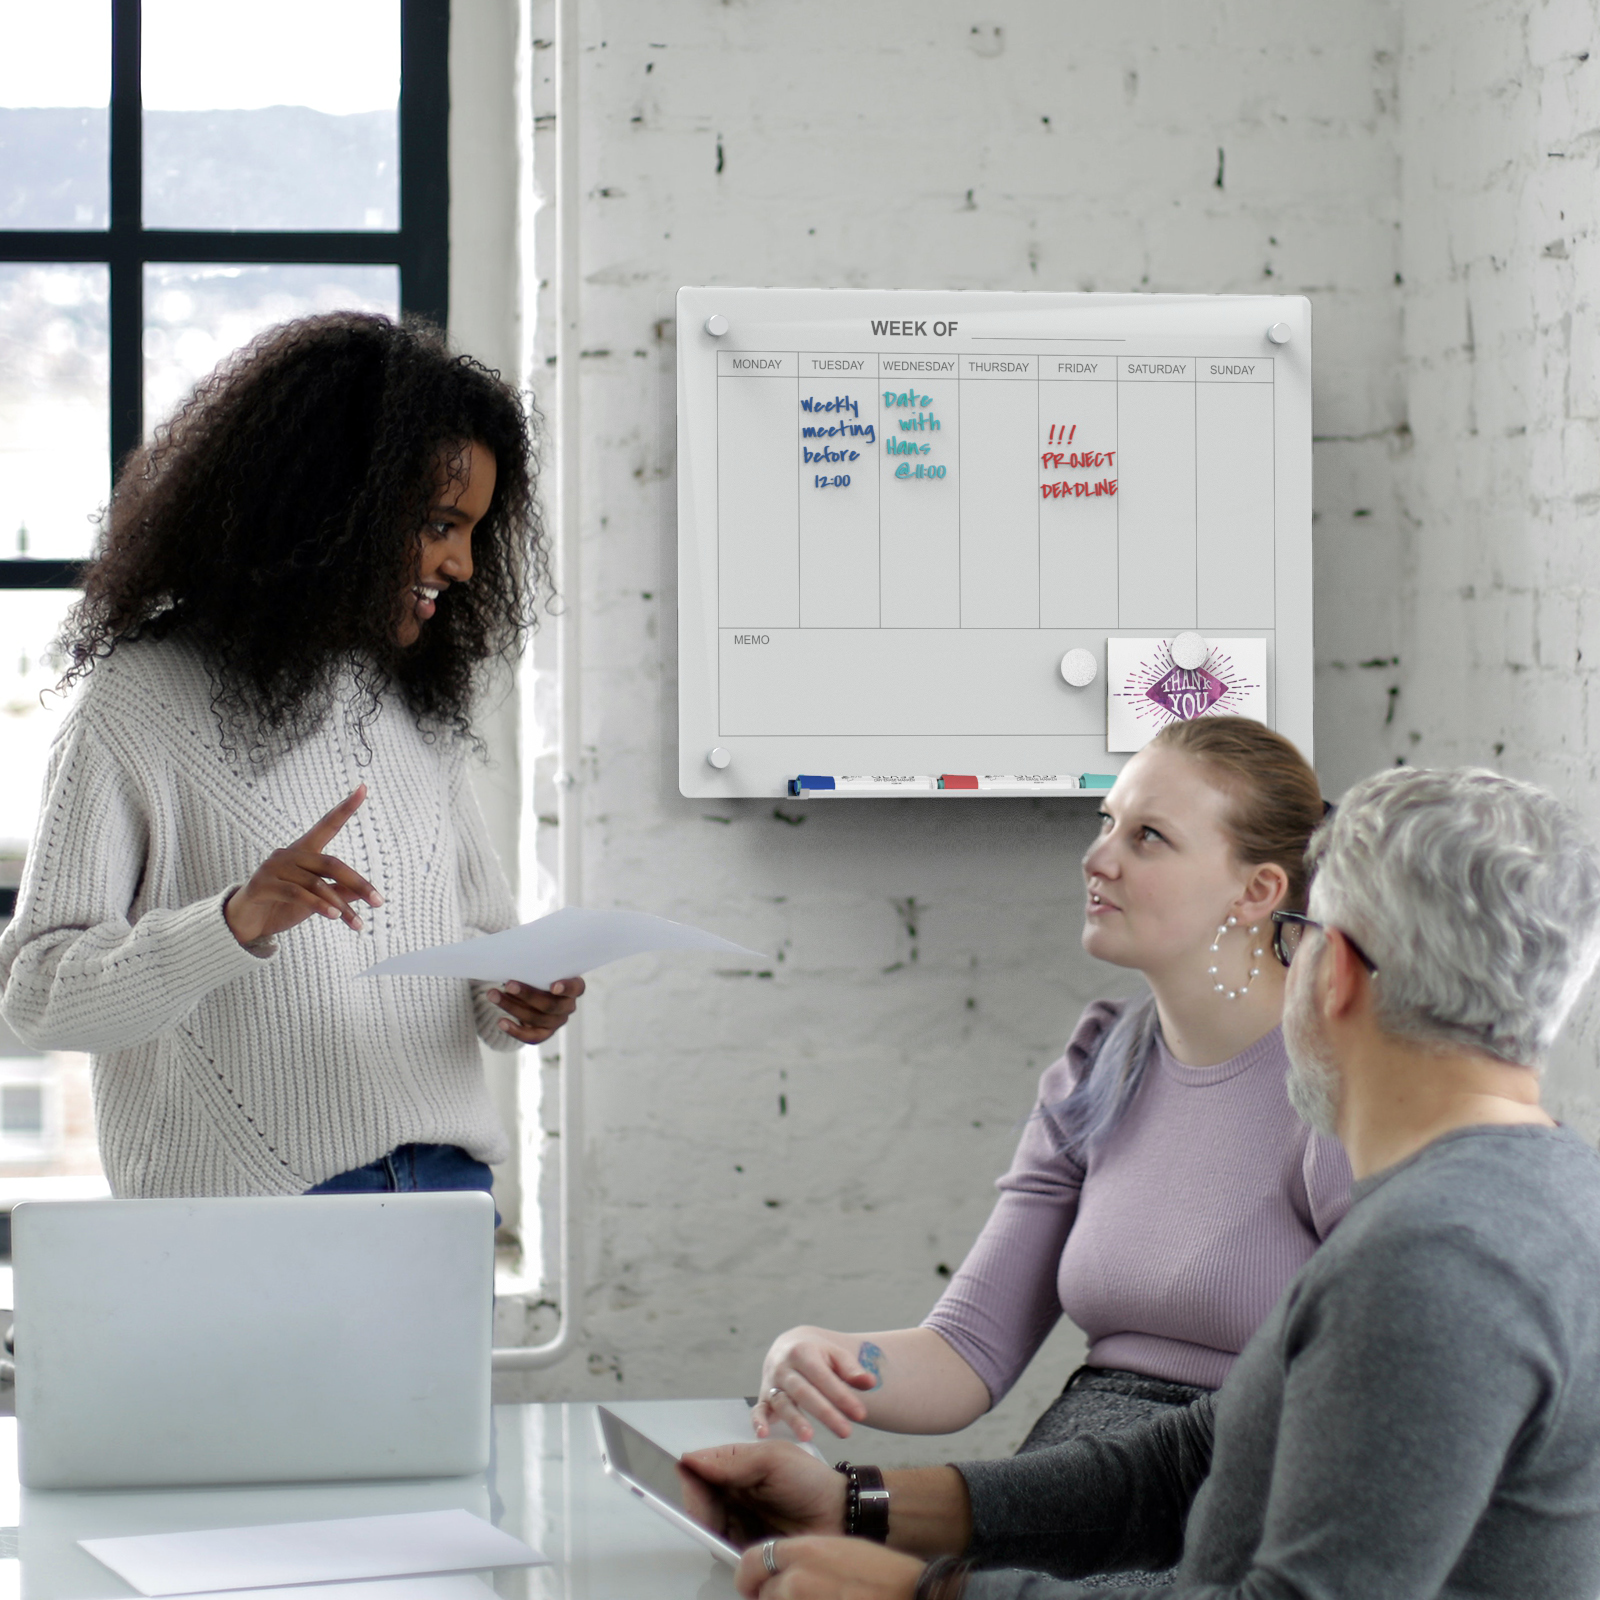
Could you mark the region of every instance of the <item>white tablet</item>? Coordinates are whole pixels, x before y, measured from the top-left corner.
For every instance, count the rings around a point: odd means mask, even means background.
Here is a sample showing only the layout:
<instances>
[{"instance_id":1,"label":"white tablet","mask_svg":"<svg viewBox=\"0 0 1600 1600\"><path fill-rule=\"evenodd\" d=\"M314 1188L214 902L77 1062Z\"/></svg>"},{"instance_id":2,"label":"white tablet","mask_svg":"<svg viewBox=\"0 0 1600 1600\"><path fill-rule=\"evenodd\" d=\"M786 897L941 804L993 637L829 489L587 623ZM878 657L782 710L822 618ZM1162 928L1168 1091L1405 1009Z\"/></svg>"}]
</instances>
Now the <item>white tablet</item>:
<instances>
[{"instance_id":1,"label":"white tablet","mask_svg":"<svg viewBox=\"0 0 1600 1600\"><path fill-rule=\"evenodd\" d=\"M604 1470L649 1507L712 1552L719 1559L736 1567L744 1549L776 1534L755 1513L736 1504L720 1490L689 1471L677 1457L602 1406L596 1406L596 1421Z\"/></svg>"}]
</instances>

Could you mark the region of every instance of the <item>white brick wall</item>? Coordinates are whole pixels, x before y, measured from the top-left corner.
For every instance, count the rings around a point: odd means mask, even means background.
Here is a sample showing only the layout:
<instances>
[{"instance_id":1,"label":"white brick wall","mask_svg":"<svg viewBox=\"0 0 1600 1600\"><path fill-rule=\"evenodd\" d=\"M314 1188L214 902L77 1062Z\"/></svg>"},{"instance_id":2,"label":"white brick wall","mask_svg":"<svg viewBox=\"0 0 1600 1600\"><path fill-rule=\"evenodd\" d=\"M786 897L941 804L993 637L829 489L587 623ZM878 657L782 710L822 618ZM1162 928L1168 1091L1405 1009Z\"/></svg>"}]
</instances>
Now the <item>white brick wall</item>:
<instances>
[{"instance_id":1,"label":"white brick wall","mask_svg":"<svg viewBox=\"0 0 1600 1600\"><path fill-rule=\"evenodd\" d=\"M1306 292L1315 304L1318 762L1328 794L1392 761L1485 761L1552 784L1600 823L1591 783L1600 742L1600 613L1594 537L1600 506L1600 376L1592 300L1600 64L1594 0L1368 0L1335 6L1248 0L1128 0L1115 8L1047 0L992 0L981 16L948 0L917 6L585 0L582 63L585 766L581 784L587 901L641 905L715 927L774 956L770 977L719 976L711 962L639 962L597 981L589 1009L585 1339L578 1356L523 1383L537 1396L725 1393L749 1390L770 1334L802 1317L845 1326L893 1326L921 1316L984 1216L1034 1083L1087 997L1122 986L1077 950L1078 857L1090 833L1087 809L1060 802L790 804L685 802L674 792L672 292L683 283ZM1070 1331L961 1450L1012 1445L1077 1357ZM1600 1133L1588 1021L1563 1049L1551 1090L1564 1114ZM536 111L549 114L549 50L535 52Z\"/></svg>"},{"instance_id":2,"label":"white brick wall","mask_svg":"<svg viewBox=\"0 0 1600 1600\"><path fill-rule=\"evenodd\" d=\"M1600 82L1596 5L1584 0L1517 5L1488 0L1406 0L1400 82L1406 393L1414 444L1398 478L1408 542L1401 689L1386 755L1426 764L1481 763L1552 786L1600 826L1594 783L1600 734L1600 572L1596 541L1600 486L1594 287L1600 251L1595 232ZM1595 1022L1592 1003L1583 1007L1551 1073L1550 1104L1592 1136L1600 1133L1595 1084Z\"/></svg>"}]
</instances>

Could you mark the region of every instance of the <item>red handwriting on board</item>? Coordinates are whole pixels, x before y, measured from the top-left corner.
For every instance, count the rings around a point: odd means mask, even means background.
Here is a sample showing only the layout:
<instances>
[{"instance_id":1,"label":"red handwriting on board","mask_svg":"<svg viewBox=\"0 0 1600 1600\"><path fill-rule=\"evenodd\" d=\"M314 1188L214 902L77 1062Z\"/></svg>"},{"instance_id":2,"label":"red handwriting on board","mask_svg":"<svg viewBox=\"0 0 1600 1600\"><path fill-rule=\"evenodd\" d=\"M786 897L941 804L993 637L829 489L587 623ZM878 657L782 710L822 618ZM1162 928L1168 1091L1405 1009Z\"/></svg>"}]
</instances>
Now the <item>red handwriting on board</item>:
<instances>
[{"instance_id":1,"label":"red handwriting on board","mask_svg":"<svg viewBox=\"0 0 1600 1600\"><path fill-rule=\"evenodd\" d=\"M1044 472L1101 470L1115 466L1116 450L1072 450L1077 425L1053 424L1050 429L1048 442L1053 447L1059 444L1061 448L1051 448L1042 453L1041 460ZM1081 480L1064 480L1040 484L1042 498L1051 499L1106 496L1117 494L1118 479L1103 478L1097 481Z\"/></svg>"},{"instance_id":2,"label":"red handwriting on board","mask_svg":"<svg viewBox=\"0 0 1600 1600\"><path fill-rule=\"evenodd\" d=\"M1092 483L1086 479L1074 480L1061 480L1040 485L1043 499L1115 495L1118 490L1118 479L1101 479Z\"/></svg>"}]
</instances>

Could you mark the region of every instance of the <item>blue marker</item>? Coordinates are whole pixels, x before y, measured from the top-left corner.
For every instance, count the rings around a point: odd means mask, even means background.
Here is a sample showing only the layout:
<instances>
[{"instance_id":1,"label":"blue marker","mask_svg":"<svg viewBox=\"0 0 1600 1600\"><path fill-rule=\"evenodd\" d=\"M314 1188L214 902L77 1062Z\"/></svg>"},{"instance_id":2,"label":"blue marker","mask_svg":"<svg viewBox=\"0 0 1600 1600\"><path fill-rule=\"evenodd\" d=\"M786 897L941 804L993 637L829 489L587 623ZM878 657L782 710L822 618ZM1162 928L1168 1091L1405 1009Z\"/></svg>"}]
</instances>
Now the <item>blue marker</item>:
<instances>
[{"instance_id":1,"label":"blue marker","mask_svg":"<svg viewBox=\"0 0 1600 1600\"><path fill-rule=\"evenodd\" d=\"M835 779L831 776L801 775L790 780L788 786L789 795L798 797L806 790L816 791L821 790L833 791L836 787Z\"/></svg>"}]
</instances>

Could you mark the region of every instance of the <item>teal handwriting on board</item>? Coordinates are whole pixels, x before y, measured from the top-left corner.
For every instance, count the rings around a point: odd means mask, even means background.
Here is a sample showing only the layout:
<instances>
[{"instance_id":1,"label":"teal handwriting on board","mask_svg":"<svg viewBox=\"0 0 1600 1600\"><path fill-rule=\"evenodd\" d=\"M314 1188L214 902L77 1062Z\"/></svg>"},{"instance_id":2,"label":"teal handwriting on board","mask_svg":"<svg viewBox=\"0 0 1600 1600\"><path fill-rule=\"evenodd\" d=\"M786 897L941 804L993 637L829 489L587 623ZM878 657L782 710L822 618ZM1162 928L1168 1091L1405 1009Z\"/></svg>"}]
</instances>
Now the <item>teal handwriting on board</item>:
<instances>
[{"instance_id":1,"label":"teal handwriting on board","mask_svg":"<svg viewBox=\"0 0 1600 1600\"><path fill-rule=\"evenodd\" d=\"M910 410L912 415L896 415L894 419L904 434L942 432L942 422L933 409L933 398L914 389L902 392L882 391L885 410ZM896 479L934 481L945 478L947 469L944 464L900 461L893 475ZM933 445L891 435L885 437L886 453L893 455L928 456Z\"/></svg>"}]
</instances>

